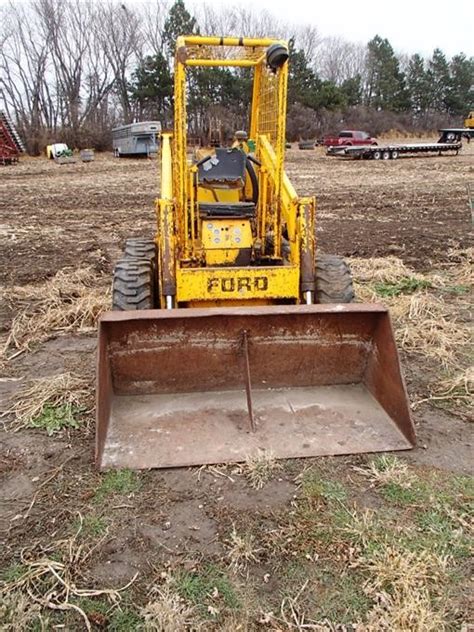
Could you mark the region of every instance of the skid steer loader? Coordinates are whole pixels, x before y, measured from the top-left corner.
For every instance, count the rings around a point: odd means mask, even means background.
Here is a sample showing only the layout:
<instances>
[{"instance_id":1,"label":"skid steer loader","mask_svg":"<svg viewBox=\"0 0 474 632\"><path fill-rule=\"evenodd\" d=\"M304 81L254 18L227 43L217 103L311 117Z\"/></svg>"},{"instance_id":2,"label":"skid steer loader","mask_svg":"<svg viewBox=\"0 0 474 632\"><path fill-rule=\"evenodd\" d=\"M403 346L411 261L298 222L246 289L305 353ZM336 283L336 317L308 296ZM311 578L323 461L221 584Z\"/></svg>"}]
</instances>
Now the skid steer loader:
<instances>
[{"instance_id":1,"label":"skid steer loader","mask_svg":"<svg viewBox=\"0 0 474 632\"><path fill-rule=\"evenodd\" d=\"M102 315L99 328L96 460L100 468L153 468L240 461L259 449L272 450L276 457L297 457L408 449L414 445L415 436L389 315L383 306L355 304L350 270L340 258L317 253L315 241L315 198L298 197L284 170L288 51L287 43L270 39L188 36L177 39L175 66L174 132L161 134L161 197L156 201L157 229L154 239L127 239L123 258L116 263L113 282L113 311ZM230 147L218 147L200 159L187 160L186 72L193 67L241 67L254 73L249 130L239 132Z\"/></svg>"}]
</instances>

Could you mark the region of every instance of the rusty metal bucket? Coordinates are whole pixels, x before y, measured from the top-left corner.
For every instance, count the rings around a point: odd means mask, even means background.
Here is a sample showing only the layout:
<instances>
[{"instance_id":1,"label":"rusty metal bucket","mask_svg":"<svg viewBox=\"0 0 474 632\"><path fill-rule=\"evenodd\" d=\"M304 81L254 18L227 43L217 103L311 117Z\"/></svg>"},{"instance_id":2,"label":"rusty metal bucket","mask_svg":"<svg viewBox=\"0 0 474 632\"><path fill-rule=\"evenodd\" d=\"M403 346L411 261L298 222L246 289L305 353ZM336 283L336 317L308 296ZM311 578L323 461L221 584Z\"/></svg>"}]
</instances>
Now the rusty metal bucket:
<instances>
[{"instance_id":1,"label":"rusty metal bucket","mask_svg":"<svg viewBox=\"0 0 474 632\"><path fill-rule=\"evenodd\" d=\"M272 450L277 457L301 457L410 449L415 445L415 434L388 311L379 305L340 305L283 306L108 312L101 317L99 333L96 461L100 468L154 468L241 461L259 448Z\"/></svg>"}]
</instances>

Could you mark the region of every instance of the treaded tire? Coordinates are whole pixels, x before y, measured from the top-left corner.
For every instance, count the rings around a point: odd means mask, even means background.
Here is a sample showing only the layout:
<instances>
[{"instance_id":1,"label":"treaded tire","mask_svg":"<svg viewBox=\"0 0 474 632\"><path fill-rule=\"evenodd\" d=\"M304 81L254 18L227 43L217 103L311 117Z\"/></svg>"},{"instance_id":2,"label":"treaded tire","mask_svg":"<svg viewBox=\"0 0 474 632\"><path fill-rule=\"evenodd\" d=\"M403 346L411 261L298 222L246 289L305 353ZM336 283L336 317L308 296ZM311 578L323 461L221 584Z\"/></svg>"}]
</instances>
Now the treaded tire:
<instances>
[{"instance_id":1,"label":"treaded tire","mask_svg":"<svg viewBox=\"0 0 474 632\"><path fill-rule=\"evenodd\" d=\"M154 306L154 285L153 264L151 259L129 257L117 261L114 271L113 277L112 300L112 309L118 311L152 309Z\"/></svg>"},{"instance_id":2,"label":"treaded tire","mask_svg":"<svg viewBox=\"0 0 474 632\"><path fill-rule=\"evenodd\" d=\"M322 304L345 303L354 302L355 296L351 272L349 266L341 257L333 255L319 255L316 259L316 283L315 302Z\"/></svg>"},{"instance_id":3,"label":"treaded tire","mask_svg":"<svg viewBox=\"0 0 474 632\"><path fill-rule=\"evenodd\" d=\"M153 240L145 238L126 238L124 253L125 257L138 258L156 259L156 246Z\"/></svg>"}]
</instances>

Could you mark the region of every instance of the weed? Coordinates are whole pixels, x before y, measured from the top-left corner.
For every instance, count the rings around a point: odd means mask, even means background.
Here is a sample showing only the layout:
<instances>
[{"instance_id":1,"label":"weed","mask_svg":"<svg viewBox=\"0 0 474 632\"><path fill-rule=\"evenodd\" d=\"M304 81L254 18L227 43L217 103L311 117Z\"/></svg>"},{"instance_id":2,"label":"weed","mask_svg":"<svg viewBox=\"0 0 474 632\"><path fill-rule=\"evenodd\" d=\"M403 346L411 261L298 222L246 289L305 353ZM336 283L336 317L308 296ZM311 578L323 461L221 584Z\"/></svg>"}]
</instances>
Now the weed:
<instances>
[{"instance_id":1,"label":"weed","mask_svg":"<svg viewBox=\"0 0 474 632\"><path fill-rule=\"evenodd\" d=\"M127 469L121 470L112 470L105 473L96 492L95 497L98 500L102 500L106 497L113 494L122 494L126 495L136 492L140 486L140 482L136 473Z\"/></svg>"},{"instance_id":2,"label":"weed","mask_svg":"<svg viewBox=\"0 0 474 632\"><path fill-rule=\"evenodd\" d=\"M281 469L281 465L277 461L273 452L265 450L258 450L257 452L247 457L244 466L244 470L247 478L251 486L255 489L261 489L272 477L275 471Z\"/></svg>"},{"instance_id":3,"label":"weed","mask_svg":"<svg viewBox=\"0 0 474 632\"><path fill-rule=\"evenodd\" d=\"M209 565L200 571L188 572L183 572L177 576L174 582L174 586L179 595L188 602L198 607L204 615L209 615L209 606L214 607L214 604L221 604L228 609L235 610L240 608L240 602L233 586L228 577L220 570L216 566Z\"/></svg>"},{"instance_id":4,"label":"weed","mask_svg":"<svg viewBox=\"0 0 474 632\"><path fill-rule=\"evenodd\" d=\"M387 455L375 456L366 467L354 467L354 469L368 478L373 485L382 485L395 484L403 488L410 488L416 479L414 475L409 469L407 463L393 455Z\"/></svg>"},{"instance_id":5,"label":"weed","mask_svg":"<svg viewBox=\"0 0 474 632\"><path fill-rule=\"evenodd\" d=\"M197 628L196 624L195 613L196 608L187 604L184 599L177 594L173 589L166 585L159 588L155 587L151 590L148 603L139 611L143 621L143 628L144 632L171 631L178 631Z\"/></svg>"},{"instance_id":6,"label":"weed","mask_svg":"<svg viewBox=\"0 0 474 632\"><path fill-rule=\"evenodd\" d=\"M432 287L432 283L426 279L422 279L413 277L403 277L395 282L389 282L375 283L374 288L377 294L382 297L389 297L389 298L398 296L402 294L411 294L419 290L424 290Z\"/></svg>"},{"instance_id":7,"label":"weed","mask_svg":"<svg viewBox=\"0 0 474 632\"><path fill-rule=\"evenodd\" d=\"M32 419L27 425L27 427L35 428L45 430L49 437L67 428L77 429L80 425L78 415L86 410L81 407L76 407L69 404L64 404L56 407L45 405L40 415Z\"/></svg>"},{"instance_id":8,"label":"weed","mask_svg":"<svg viewBox=\"0 0 474 632\"><path fill-rule=\"evenodd\" d=\"M107 530L107 523L105 519L99 516L92 514L88 514L90 515L85 515L82 519L82 524L80 520L76 520L74 524L75 530L82 526L81 535L84 537L97 538L105 534Z\"/></svg>"},{"instance_id":9,"label":"weed","mask_svg":"<svg viewBox=\"0 0 474 632\"><path fill-rule=\"evenodd\" d=\"M235 570L242 570L246 568L250 562L257 562L258 560L257 555L259 551L255 546L255 537L250 534L239 535L236 531L234 524L228 543L228 555L230 562L230 566Z\"/></svg>"}]
</instances>

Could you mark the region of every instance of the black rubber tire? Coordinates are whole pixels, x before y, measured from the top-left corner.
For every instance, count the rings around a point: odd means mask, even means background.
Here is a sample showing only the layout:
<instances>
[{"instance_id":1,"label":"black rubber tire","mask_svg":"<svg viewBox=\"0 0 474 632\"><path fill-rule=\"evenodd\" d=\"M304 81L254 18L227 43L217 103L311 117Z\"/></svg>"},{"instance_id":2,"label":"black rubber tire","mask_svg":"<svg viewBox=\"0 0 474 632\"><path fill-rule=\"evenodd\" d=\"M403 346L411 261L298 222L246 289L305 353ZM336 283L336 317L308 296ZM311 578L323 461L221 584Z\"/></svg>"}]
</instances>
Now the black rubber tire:
<instances>
[{"instance_id":1,"label":"black rubber tire","mask_svg":"<svg viewBox=\"0 0 474 632\"><path fill-rule=\"evenodd\" d=\"M156 245L153 240L146 238L126 238L124 253L125 257L153 259L156 263Z\"/></svg>"},{"instance_id":2,"label":"black rubber tire","mask_svg":"<svg viewBox=\"0 0 474 632\"><path fill-rule=\"evenodd\" d=\"M113 276L112 299L112 309L118 311L150 309L154 308L154 280L153 265L151 259L143 258L134 258L128 257L117 261Z\"/></svg>"},{"instance_id":3,"label":"black rubber tire","mask_svg":"<svg viewBox=\"0 0 474 632\"><path fill-rule=\"evenodd\" d=\"M349 266L341 257L333 255L319 255L316 259L316 281L315 302L320 304L349 303L354 302L355 298L352 276Z\"/></svg>"},{"instance_id":4,"label":"black rubber tire","mask_svg":"<svg viewBox=\"0 0 474 632\"><path fill-rule=\"evenodd\" d=\"M373 159L376 160L380 160L382 156L382 154L380 150L375 150L372 154Z\"/></svg>"},{"instance_id":5,"label":"black rubber tire","mask_svg":"<svg viewBox=\"0 0 474 632\"><path fill-rule=\"evenodd\" d=\"M389 160L391 157L390 151L383 151L382 154L382 159L385 160Z\"/></svg>"}]
</instances>

